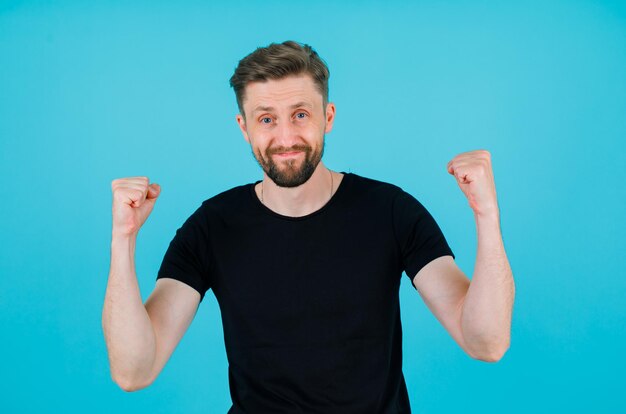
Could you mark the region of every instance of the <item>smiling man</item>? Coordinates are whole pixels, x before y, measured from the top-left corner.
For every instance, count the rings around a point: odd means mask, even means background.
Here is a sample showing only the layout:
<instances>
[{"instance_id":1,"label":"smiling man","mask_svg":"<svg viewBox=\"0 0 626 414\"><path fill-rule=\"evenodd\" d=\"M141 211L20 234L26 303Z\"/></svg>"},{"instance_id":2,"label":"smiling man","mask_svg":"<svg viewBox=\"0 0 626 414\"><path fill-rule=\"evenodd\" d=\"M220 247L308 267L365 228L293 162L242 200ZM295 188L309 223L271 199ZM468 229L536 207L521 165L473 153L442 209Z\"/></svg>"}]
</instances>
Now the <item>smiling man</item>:
<instances>
[{"instance_id":1,"label":"smiling man","mask_svg":"<svg viewBox=\"0 0 626 414\"><path fill-rule=\"evenodd\" d=\"M229 366L229 385L233 405L228 413L410 413L410 405L402 368L402 327L400 319L399 290L402 273L406 273L431 311L464 351L474 359L498 361L508 349L515 282L502 243L498 208L489 152L481 150L458 154L447 165L474 212L478 234L477 256L472 281L455 265L453 253L435 220L420 202L397 186L354 174L332 171L323 164L324 136L332 130L336 107L328 99L328 68L311 47L290 41L258 49L240 61L231 79L240 111L236 121L264 173L262 180L233 188L206 200L177 231L164 256L153 293L143 305L135 276L134 257L136 234L149 215L161 190L145 176L113 180L113 223L110 272L103 312L103 324L113 379L127 392L143 388L155 381L192 320L206 292L212 290L220 307Z\"/></svg>"},{"instance_id":2,"label":"smiling man","mask_svg":"<svg viewBox=\"0 0 626 414\"><path fill-rule=\"evenodd\" d=\"M315 96L315 89L312 79L306 75L287 77L279 81L269 80L264 83L255 82L248 85L248 95L252 98L246 106L254 108L250 111L250 126L246 122L245 115L237 114L237 120L246 139L252 146L252 150L259 164L272 182L280 187L295 188L307 182L320 162L323 154L323 134L330 131L334 114L334 104L323 105L319 96ZM285 123L276 123L279 110L283 118L291 121L294 131L276 131L277 126L284 127ZM276 102L297 101L284 108L254 104L252 100L260 102ZM263 151L258 145L265 145Z\"/></svg>"}]
</instances>

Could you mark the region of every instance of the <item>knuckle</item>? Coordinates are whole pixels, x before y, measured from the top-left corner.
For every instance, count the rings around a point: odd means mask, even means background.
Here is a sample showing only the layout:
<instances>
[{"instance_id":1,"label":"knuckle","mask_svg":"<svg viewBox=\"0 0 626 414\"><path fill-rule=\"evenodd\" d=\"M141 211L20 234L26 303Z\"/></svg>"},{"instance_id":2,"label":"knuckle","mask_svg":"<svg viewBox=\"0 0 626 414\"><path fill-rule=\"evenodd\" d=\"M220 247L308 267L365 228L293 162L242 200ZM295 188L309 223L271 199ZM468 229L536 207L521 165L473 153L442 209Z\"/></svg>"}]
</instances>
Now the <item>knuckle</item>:
<instances>
[{"instance_id":1,"label":"knuckle","mask_svg":"<svg viewBox=\"0 0 626 414\"><path fill-rule=\"evenodd\" d=\"M135 201L141 201L143 194L143 192L138 190L130 190L129 194L130 198L134 200Z\"/></svg>"}]
</instances>

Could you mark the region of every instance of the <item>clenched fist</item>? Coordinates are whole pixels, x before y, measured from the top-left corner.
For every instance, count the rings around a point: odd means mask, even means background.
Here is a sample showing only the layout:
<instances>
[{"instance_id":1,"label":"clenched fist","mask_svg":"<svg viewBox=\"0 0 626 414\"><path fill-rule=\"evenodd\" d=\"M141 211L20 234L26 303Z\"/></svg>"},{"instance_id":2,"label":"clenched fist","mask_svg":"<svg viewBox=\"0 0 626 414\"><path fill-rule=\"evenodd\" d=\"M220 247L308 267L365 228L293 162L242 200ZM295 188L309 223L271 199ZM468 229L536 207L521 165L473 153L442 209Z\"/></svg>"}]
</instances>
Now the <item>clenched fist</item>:
<instances>
[{"instance_id":1,"label":"clenched fist","mask_svg":"<svg viewBox=\"0 0 626 414\"><path fill-rule=\"evenodd\" d=\"M123 236L136 235L143 224L149 216L160 193L161 189L159 185L155 183L149 184L148 177L131 177L116 179L112 181L113 204L112 208L113 224L113 234Z\"/></svg>"},{"instance_id":2,"label":"clenched fist","mask_svg":"<svg viewBox=\"0 0 626 414\"><path fill-rule=\"evenodd\" d=\"M462 153L456 156L447 164L447 172L455 177L460 188L468 200L469 204L476 216L485 217L499 217L499 211L497 201L494 177L491 162L491 156L489 152L485 150L478 150Z\"/></svg>"}]
</instances>

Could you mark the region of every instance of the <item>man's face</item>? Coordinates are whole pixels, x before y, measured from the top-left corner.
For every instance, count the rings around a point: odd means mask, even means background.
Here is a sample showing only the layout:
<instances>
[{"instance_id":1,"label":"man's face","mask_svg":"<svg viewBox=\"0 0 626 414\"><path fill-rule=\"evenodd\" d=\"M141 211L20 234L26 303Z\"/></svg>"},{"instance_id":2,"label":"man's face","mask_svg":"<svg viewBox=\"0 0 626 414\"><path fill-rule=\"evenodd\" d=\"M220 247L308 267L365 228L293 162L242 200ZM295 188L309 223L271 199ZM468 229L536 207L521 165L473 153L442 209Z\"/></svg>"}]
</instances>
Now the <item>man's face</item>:
<instances>
[{"instance_id":1,"label":"man's face","mask_svg":"<svg viewBox=\"0 0 626 414\"><path fill-rule=\"evenodd\" d=\"M322 97L310 75L298 75L276 80L270 80L263 82L252 82L246 85L243 107L245 120L241 114L237 115L237 120L245 139L251 146L253 155L269 178L281 187L296 187L306 182L314 172L322 157L324 145L324 134L331 131L334 119L335 109L334 104L328 103L324 109Z\"/></svg>"}]
</instances>

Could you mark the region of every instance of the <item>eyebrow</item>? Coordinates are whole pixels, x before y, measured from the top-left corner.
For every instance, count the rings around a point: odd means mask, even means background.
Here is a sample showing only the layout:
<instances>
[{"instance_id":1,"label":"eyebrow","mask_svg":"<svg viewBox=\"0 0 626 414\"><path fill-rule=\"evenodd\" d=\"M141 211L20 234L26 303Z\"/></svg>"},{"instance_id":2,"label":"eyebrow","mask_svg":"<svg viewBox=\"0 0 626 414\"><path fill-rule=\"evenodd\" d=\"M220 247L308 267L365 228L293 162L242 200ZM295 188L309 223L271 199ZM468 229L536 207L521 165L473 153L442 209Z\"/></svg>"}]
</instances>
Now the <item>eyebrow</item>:
<instances>
[{"instance_id":1,"label":"eyebrow","mask_svg":"<svg viewBox=\"0 0 626 414\"><path fill-rule=\"evenodd\" d=\"M275 110L275 108L270 106L257 106L252 112L253 114L257 112L271 112ZM293 109L300 107L303 107L312 108L312 107L309 103L302 101L292 105L288 108Z\"/></svg>"}]
</instances>

